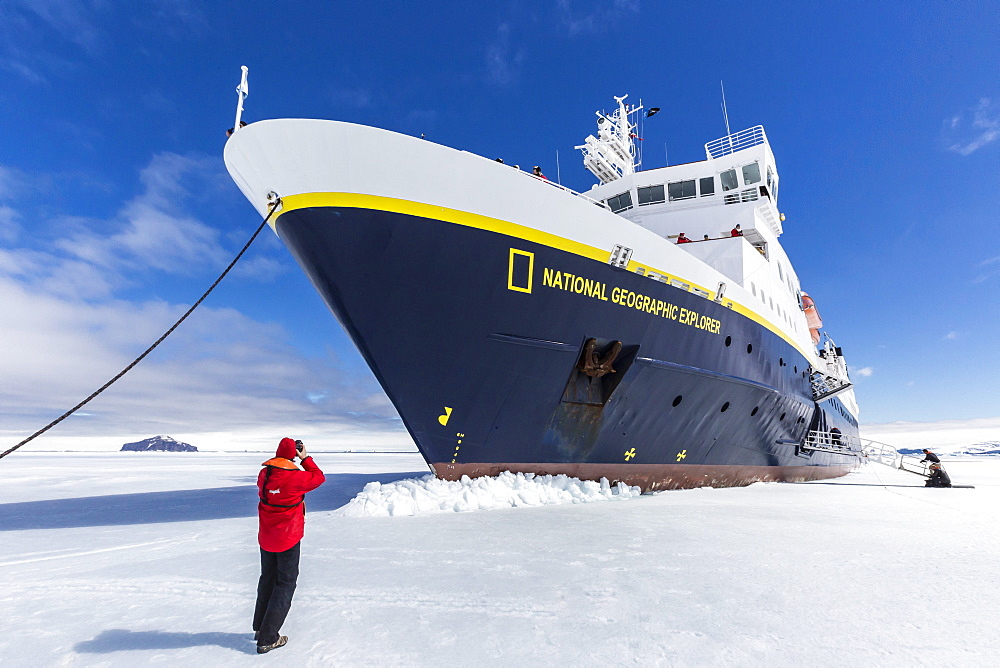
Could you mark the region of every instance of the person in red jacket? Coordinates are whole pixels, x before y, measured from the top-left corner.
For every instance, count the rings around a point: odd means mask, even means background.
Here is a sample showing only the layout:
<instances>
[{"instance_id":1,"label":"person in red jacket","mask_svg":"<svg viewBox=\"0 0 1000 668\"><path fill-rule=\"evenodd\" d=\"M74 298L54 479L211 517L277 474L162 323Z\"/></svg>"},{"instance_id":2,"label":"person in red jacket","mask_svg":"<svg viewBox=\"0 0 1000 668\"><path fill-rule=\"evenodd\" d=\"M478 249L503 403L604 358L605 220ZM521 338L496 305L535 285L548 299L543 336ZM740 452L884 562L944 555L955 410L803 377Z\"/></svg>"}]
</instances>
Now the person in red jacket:
<instances>
[{"instance_id":1,"label":"person in red jacket","mask_svg":"<svg viewBox=\"0 0 1000 668\"><path fill-rule=\"evenodd\" d=\"M283 437L278 446L275 457L263 463L257 482L260 501L258 505L259 524L258 539L261 556L261 574L258 585L253 624L258 653L265 653L287 644L287 636L281 636L279 632L290 608L299 570L300 543L304 532L304 495L323 484L325 476L309 455L301 441ZM296 456L300 459L301 470L293 461Z\"/></svg>"}]
</instances>

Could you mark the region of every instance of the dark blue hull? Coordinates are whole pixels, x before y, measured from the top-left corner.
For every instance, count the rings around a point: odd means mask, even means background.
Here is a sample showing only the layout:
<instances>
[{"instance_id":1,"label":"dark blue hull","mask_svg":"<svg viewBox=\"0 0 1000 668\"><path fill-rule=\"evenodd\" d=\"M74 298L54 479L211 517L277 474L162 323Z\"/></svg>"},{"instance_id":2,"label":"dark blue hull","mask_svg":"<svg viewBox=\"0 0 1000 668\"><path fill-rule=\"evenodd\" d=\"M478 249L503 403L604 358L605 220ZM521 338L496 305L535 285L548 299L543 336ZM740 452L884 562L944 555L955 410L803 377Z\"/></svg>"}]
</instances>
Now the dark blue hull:
<instances>
[{"instance_id":1,"label":"dark blue hull","mask_svg":"<svg viewBox=\"0 0 1000 668\"><path fill-rule=\"evenodd\" d=\"M496 232L407 214L355 208L315 207L289 210L280 216L275 228L358 347L399 414L425 459L441 477L493 474L508 470L621 480L647 489L744 484L758 480L805 480L843 475L857 464L857 458L829 452L802 452L797 446L811 429L840 428L846 436L857 436L857 427L834 400L818 405L812 400L806 359L787 341L750 319L702 296L558 248ZM592 379L578 369L582 348L592 338L600 353L619 340L623 348L614 363L615 373Z\"/></svg>"}]
</instances>

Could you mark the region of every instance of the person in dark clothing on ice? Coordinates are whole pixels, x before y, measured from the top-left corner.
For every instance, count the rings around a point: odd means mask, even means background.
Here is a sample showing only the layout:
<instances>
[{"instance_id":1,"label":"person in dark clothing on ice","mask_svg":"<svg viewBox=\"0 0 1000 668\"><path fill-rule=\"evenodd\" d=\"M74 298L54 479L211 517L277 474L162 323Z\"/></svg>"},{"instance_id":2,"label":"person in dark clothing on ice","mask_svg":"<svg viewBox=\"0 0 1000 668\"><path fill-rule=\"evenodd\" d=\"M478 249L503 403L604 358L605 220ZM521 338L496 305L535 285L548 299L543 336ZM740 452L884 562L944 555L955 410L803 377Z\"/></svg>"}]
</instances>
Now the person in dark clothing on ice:
<instances>
[{"instance_id":1,"label":"person in dark clothing on ice","mask_svg":"<svg viewBox=\"0 0 1000 668\"><path fill-rule=\"evenodd\" d=\"M920 460L920 463L928 462L933 463L940 463L939 457L928 449L923 449L924 459Z\"/></svg>"},{"instance_id":2,"label":"person in dark clothing on ice","mask_svg":"<svg viewBox=\"0 0 1000 668\"><path fill-rule=\"evenodd\" d=\"M930 466L931 474L929 479L925 482L925 486L930 487L951 487L952 485L950 477L940 463L932 463Z\"/></svg>"},{"instance_id":3,"label":"person in dark clothing on ice","mask_svg":"<svg viewBox=\"0 0 1000 668\"><path fill-rule=\"evenodd\" d=\"M300 542L304 532L304 496L325 482L325 476L309 455L301 441L283 437L278 446L275 457L265 462L257 480L260 502L258 506L259 524L258 539L261 556L261 575L259 580L253 622L258 653L262 654L286 645L288 638L278 633L289 611L299 571ZM296 456L300 459L301 470L293 461Z\"/></svg>"}]
</instances>

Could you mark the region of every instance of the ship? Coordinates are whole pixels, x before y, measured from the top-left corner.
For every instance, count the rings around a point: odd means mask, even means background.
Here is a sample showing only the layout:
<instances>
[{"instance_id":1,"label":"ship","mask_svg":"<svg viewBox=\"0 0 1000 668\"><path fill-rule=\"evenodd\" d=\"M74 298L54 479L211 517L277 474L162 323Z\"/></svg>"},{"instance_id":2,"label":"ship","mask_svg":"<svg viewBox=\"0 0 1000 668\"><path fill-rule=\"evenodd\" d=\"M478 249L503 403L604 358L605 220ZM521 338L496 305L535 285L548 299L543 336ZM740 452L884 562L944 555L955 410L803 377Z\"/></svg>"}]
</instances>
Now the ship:
<instances>
[{"instance_id":1,"label":"ship","mask_svg":"<svg viewBox=\"0 0 1000 668\"><path fill-rule=\"evenodd\" d=\"M649 490L746 485L758 481L807 481L844 475L859 465L858 408L843 351L829 337L780 242L784 219L778 208L779 171L762 125L706 142L704 161L644 170L634 142L644 107L624 97L610 113L597 112L597 128L578 149L597 183L584 194L498 160L379 128L333 120L273 119L236 127L224 149L225 164L236 184L289 250L364 358L432 472L445 479L496 475L505 471L622 482Z\"/></svg>"}]
</instances>

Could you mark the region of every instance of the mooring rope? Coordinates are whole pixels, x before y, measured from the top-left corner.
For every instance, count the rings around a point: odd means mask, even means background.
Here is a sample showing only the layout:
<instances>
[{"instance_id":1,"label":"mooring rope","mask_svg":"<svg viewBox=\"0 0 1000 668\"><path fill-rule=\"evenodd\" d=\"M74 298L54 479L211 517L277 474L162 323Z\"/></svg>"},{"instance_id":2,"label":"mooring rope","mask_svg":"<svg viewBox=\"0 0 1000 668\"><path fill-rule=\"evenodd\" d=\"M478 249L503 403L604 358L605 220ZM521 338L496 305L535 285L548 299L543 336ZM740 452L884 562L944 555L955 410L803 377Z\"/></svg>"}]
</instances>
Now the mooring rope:
<instances>
[{"instance_id":1,"label":"mooring rope","mask_svg":"<svg viewBox=\"0 0 1000 668\"><path fill-rule=\"evenodd\" d=\"M245 245L221 274L196 303L191 306L171 327L140 355L116 375L85 399L50 423L19 443L0 454L0 458L5 457L44 433L77 411L99 395L133 368L161 343L202 303L229 272L248 249L270 219L281 203L280 197L273 202L270 211Z\"/></svg>"}]
</instances>

